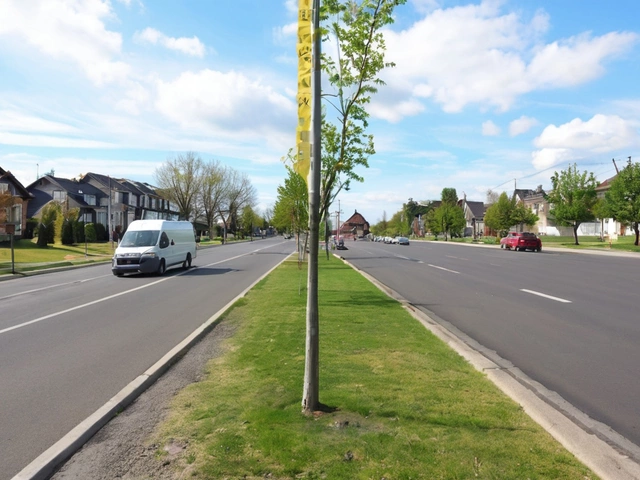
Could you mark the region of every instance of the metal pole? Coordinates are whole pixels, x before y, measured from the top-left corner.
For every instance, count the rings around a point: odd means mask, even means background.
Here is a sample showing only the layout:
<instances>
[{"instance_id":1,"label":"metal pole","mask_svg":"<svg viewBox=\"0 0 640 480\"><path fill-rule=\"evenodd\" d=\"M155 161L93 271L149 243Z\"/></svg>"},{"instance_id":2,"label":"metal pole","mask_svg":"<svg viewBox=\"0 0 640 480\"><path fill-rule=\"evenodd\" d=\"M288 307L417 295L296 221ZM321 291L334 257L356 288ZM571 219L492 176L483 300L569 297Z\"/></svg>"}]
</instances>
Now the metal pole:
<instances>
[{"instance_id":1,"label":"metal pole","mask_svg":"<svg viewBox=\"0 0 640 480\"><path fill-rule=\"evenodd\" d=\"M14 234L12 233L11 232L10 237L11 254L12 274L15 274L15 269L14 250Z\"/></svg>"}]
</instances>

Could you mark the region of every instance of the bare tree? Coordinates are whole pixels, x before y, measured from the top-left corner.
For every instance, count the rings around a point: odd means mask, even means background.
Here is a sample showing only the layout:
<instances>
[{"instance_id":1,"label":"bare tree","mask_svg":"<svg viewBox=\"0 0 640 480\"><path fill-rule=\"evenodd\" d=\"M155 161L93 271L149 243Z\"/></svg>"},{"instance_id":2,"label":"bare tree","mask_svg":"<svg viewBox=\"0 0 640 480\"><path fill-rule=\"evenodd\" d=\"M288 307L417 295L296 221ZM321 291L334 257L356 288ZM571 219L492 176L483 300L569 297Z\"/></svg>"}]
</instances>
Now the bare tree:
<instances>
[{"instance_id":1,"label":"bare tree","mask_svg":"<svg viewBox=\"0 0 640 480\"><path fill-rule=\"evenodd\" d=\"M195 219L197 212L197 200L202 184L204 164L201 158L196 154L192 152L188 152L183 155L179 155L172 159L168 159L163 165L156 170L154 175L162 196L178 206L179 216L181 219L190 220Z\"/></svg>"},{"instance_id":2,"label":"bare tree","mask_svg":"<svg viewBox=\"0 0 640 480\"><path fill-rule=\"evenodd\" d=\"M223 237L222 242L226 242L227 231L235 225L238 214L244 206L254 204L256 200L256 191L246 173L237 171L231 168L227 168L224 178L222 190L223 194L218 209L218 213L223 223L224 227Z\"/></svg>"},{"instance_id":3,"label":"bare tree","mask_svg":"<svg viewBox=\"0 0 640 480\"><path fill-rule=\"evenodd\" d=\"M224 180L227 170L218 161L214 161L204 165L203 171L201 187L198 198L198 205L202 211L202 215L206 221L209 230L209 234L212 238L216 227L216 220L219 214L220 206L223 199L225 183Z\"/></svg>"}]
</instances>

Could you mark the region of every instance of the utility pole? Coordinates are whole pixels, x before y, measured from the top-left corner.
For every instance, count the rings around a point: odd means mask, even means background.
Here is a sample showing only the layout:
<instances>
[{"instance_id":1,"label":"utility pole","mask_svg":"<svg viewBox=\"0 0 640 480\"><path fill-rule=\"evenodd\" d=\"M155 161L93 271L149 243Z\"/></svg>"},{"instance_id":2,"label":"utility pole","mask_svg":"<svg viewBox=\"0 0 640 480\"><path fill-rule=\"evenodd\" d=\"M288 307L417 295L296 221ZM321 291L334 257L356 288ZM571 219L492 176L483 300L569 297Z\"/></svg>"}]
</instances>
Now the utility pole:
<instances>
[{"instance_id":1,"label":"utility pole","mask_svg":"<svg viewBox=\"0 0 640 480\"><path fill-rule=\"evenodd\" d=\"M616 174L619 174L619 171L614 158L613 160L612 158L612 161L614 165L616 172ZM629 158L631 158L630 156Z\"/></svg>"}]
</instances>

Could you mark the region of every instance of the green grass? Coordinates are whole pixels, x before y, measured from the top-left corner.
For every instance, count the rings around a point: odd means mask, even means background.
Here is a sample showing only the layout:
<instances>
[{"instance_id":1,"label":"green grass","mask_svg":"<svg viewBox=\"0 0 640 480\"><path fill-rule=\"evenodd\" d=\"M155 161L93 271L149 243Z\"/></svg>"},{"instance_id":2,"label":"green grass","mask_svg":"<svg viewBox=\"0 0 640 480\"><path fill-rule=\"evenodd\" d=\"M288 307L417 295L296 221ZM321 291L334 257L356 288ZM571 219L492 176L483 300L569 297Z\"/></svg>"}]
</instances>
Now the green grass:
<instances>
[{"instance_id":1,"label":"green grass","mask_svg":"<svg viewBox=\"0 0 640 480\"><path fill-rule=\"evenodd\" d=\"M604 242L600 240L600 236L578 236L579 245L575 246L575 240L573 236L541 236L544 248L545 245L555 247L563 247L575 249L606 249L635 252L640 252L640 247L634 245L635 239L635 234L631 235L621 236L616 240L609 241L606 237Z\"/></svg>"},{"instance_id":2,"label":"green grass","mask_svg":"<svg viewBox=\"0 0 640 480\"><path fill-rule=\"evenodd\" d=\"M41 248L32 240L19 240L14 243L14 255L15 269L21 272L61 266L107 261L112 257L114 250L109 242L99 243L87 243L85 257L85 244L80 244L71 246L59 244L49 245L45 248ZM0 244L0 274L11 268L11 252L10 243L4 242Z\"/></svg>"},{"instance_id":3,"label":"green grass","mask_svg":"<svg viewBox=\"0 0 640 480\"><path fill-rule=\"evenodd\" d=\"M306 283L306 270L298 270L297 262L287 261L253 289L222 320L235 329L235 334L225 342L225 354L209 362L205 379L184 389L175 399L167 420L148 442L158 445L157 461L166 462L165 444L185 445L182 455L172 460L173 467L182 472L182 478L249 479L267 478L282 479L473 479L590 479L597 478L480 373L412 318L404 309L343 263L333 258L320 260L320 402L335 410L307 417L301 413L304 361L306 292L299 295L300 282Z\"/></svg>"}]
</instances>

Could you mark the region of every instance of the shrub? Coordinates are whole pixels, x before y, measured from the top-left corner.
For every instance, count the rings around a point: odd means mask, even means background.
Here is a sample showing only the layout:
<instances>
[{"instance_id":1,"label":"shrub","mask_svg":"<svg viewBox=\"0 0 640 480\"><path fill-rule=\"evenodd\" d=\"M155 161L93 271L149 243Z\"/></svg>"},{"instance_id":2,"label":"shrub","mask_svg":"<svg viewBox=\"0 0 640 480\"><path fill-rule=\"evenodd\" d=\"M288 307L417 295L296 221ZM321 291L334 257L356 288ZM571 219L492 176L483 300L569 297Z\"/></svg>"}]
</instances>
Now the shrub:
<instances>
[{"instance_id":1,"label":"shrub","mask_svg":"<svg viewBox=\"0 0 640 480\"><path fill-rule=\"evenodd\" d=\"M73 223L76 223L69 220L64 220L61 227L61 243L64 245L74 245L74 238Z\"/></svg>"},{"instance_id":2,"label":"shrub","mask_svg":"<svg viewBox=\"0 0 640 480\"><path fill-rule=\"evenodd\" d=\"M36 218L29 218L27 220L25 228L23 232L23 238L26 239L33 239L38 228L39 220Z\"/></svg>"},{"instance_id":3,"label":"shrub","mask_svg":"<svg viewBox=\"0 0 640 480\"><path fill-rule=\"evenodd\" d=\"M38 227L38 234L37 245L42 248L46 248L48 244L47 239L47 229L45 225L41 223L40 223Z\"/></svg>"},{"instance_id":4,"label":"shrub","mask_svg":"<svg viewBox=\"0 0 640 480\"><path fill-rule=\"evenodd\" d=\"M97 240L96 225L92 223L87 223L86 226L85 231L86 241L91 243L96 241Z\"/></svg>"},{"instance_id":5,"label":"shrub","mask_svg":"<svg viewBox=\"0 0 640 480\"><path fill-rule=\"evenodd\" d=\"M84 243L85 241L85 235L84 230L85 226L85 222L81 221L77 222L74 222L73 226L74 228L74 236L76 240L76 242L80 243Z\"/></svg>"},{"instance_id":6,"label":"shrub","mask_svg":"<svg viewBox=\"0 0 640 480\"><path fill-rule=\"evenodd\" d=\"M89 225L93 225L94 229L95 237L93 240L89 240L87 241L94 242L99 240L100 241L106 241L110 240L108 235L107 230L103 224L99 223L95 224L87 224Z\"/></svg>"}]
</instances>

